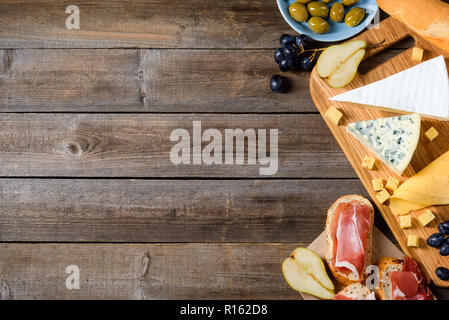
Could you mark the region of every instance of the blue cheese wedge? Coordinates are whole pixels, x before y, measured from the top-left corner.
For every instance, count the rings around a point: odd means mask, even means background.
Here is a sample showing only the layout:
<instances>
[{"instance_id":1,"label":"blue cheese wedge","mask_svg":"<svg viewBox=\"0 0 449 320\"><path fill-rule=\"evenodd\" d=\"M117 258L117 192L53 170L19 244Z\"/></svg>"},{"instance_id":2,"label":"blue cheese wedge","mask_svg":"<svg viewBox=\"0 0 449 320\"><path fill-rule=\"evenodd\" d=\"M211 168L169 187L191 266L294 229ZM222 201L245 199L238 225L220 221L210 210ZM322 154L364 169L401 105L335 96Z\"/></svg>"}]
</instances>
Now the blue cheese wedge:
<instances>
[{"instance_id":1,"label":"blue cheese wedge","mask_svg":"<svg viewBox=\"0 0 449 320\"><path fill-rule=\"evenodd\" d=\"M418 113L423 116L445 120L449 120L449 80L444 56L440 56L421 63L413 67L376 82L345 92L330 99L334 101L348 102L365 105L371 107L396 111L400 113Z\"/></svg>"},{"instance_id":2,"label":"blue cheese wedge","mask_svg":"<svg viewBox=\"0 0 449 320\"><path fill-rule=\"evenodd\" d=\"M416 149L420 135L421 119L419 114L404 115L352 123L347 126L347 130L375 155L395 172L400 175L407 167Z\"/></svg>"}]
</instances>

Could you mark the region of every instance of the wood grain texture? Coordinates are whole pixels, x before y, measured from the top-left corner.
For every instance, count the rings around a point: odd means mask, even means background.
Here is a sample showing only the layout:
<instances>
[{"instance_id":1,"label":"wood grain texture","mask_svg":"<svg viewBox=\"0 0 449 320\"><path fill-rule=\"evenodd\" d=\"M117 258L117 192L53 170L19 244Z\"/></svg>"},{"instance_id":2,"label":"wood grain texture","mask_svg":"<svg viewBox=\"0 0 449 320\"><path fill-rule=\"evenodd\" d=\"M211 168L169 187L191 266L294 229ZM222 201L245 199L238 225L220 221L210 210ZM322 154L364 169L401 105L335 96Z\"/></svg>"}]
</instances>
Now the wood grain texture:
<instances>
[{"instance_id":1,"label":"wood grain texture","mask_svg":"<svg viewBox=\"0 0 449 320\"><path fill-rule=\"evenodd\" d=\"M345 103L332 102L332 104L344 111L345 117L341 126L336 126L326 119L325 120L334 135L375 203L379 209L405 253L413 257L424 266L427 276L440 286L449 287L449 283L437 278L433 270L440 266L449 267L449 262L439 255L438 251L428 246L425 240L433 233L437 232L437 223L434 222L426 228L420 227L417 222L412 229L405 231L400 228L398 217L394 216L387 205L381 205L377 200L371 183L372 179L382 177L385 181L390 176L397 176L402 182L422 169L447 150L449 143L449 132L447 123L435 120L423 119L419 144L414 156L409 166L400 178L396 175L385 165L380 161L376 161L376 169L371 171L360 168L363 157L370 152L345 130L345 125L352 122L395 115L390 112L385 112ZM331 104L328 98L349 89L355 88L384 78L418 64L411 60L411 48L366 73L357 75L352 83L343 89L331 89L317 74L315 69L312 74L310 84L312 97L316 104L319 111L323 115ZM386 43L391 43L410 35L414 38L417 45L425 50L424 60L442 54L448 59L448 54L431 45L426 41L395 20L390 18L381 22L380 29L367 31L356 38L365 39L369 43L376 43L381 39L387 39ZM449 219L449 206L439 206L431 209L436 213L438 222ZM424 135L425 131L433 125L441 135L431 144ZM407 234L417 234L420 239L420 248L407 248ZM380 48L373 51L367 51L368 56L376 54ZM423 210L412 213L416 218Z\"/></svg>"},{"instance_id":2,"label":"wood grain texture","mask_svg":"<svg viewBox=\"0 0 449 320\"><path fill-rule=\"evenodd\" d=\"M133 244L114 245L84 244L0 244L0 298L5 299L300 299L299 293L291 289L282 277L281 262L300 243L272 244ZM80 290L67 290L65 284L67 276L65 268L70 265L77 265L80 271Z\"/></svg>"},{"instance_id":3,"label":"wood grain texture","mask_svg":"<svg viewBox=\"0 0 449 320\"><path fill-rule=\"evenodd\" d=\"M298 178L319 177L344 178L355 176L347 161L323 123L320 115L291 115L287 117L279 115L222 115L218 117L211 115L168 115L114 114L4 114L0 116L0 176L25 176L131 177L260 177L259 169L261 165L248 165L246 160L244 165L174 165L170 160L170 150L177 142L170 142L171 131L178 128L186 128L192 135L192 121L201 121L203 131L208 128L216 128L224 135L224 129L242 128L269 129L275 128L279 130L278 148L279 168L276 175L267 177L281 177Z\"/></svg>"},{"instance_id":4,"label":"wood grain texture","mask_svg":"<svg viewBox=\"0 0 449 320\"><path fill-rule=\"evenodd\" d=\"M70 3L53 0L26 0L22 1L4 0L0 4L0 48L114 48L118 47L135 48L269 48L276 46L280 35L291 30L282 18L275 1L268 0L244 1L231 0L219 2L211 0L194 0L190 1L174 0L167 1L157 0L128 1L110 0L91 1L87 0L77 0L76 4L80 10L80 30L67 30L65 23L68 16L64 11Z\"/></svg>"},{"instance_id":5,"label":"wood grain texture","mask_svg":"<svg viewBox=\"0 0 449 320\"><path fill-rule=\"evenodd\" d=\"M290 94L274 94L269 87L270 77L279 71L273 59L273 50L135 50L107 49L39 50L29 49L27 50L0 50L0 93L0 112L221 112L239 112L244 113L267 112L273 113L290 112L316 112L308 91L309 72L288 72Z\"/></svg>"},{"instance_id":6,"label":"wood grain texture","mask_svg":"<svg viewBox=\"0 0 449 320\"><path fill-rule=\"evenodd\" d=\"M352 193L365 194L361 183L356 180L141 180L4 179L0 183L0 241L17 242L27 241L38 242L242 242L311 242L323 230L328 207L341 195Z\"/></svg>"}]
</instances>

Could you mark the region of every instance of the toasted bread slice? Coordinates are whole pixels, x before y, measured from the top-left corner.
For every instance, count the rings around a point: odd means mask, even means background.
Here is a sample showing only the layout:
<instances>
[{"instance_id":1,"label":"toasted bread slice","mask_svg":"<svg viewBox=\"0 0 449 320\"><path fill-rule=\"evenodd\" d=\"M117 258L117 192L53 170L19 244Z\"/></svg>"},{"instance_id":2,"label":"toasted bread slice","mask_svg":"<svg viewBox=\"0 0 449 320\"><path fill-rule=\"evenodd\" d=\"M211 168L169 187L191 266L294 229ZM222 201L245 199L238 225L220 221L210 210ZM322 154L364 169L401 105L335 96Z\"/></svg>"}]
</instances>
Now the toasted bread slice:
<instances>
[{"instance_id":1,"label":"toasted bread slice","mask_svg":"<svg viewBox=\"0 0 449 320\"><path fill-rule=\"evenodd\" d=\"M380 279L379 283L379 287L376 291L377 296L382 300L392 300L392 295L391 284L388 280L388 276L389 272L394 271L401 271L403 264L403 260L389 257L384 257L379 260L377 264L379 268L379 275Z\"/></svg>"},{"instance_id":2,"label":"toasted bread slice","mask_svg":"<svg viewBox=\"0 0 449 320\"><path fill-rule=\"evenodd\" d=\"M370 229L367 241L365 256L365 260L364 267L365 268L371 264L372 256L372 240L374 221L374 209L372 205L369 200L361 196L357 195L347 195L341 197L332 205L328 211L326 225L327 247L325 258L328 265L335 279L340 283L346 286L350 284L358 282L362 282L364 278L359 279L359 275L354 272L347 275L338 271L334 268L332 264L333 250L333 241L331 235L330 228L330 224L332 220L333 215L339 203L350 202L354 200L358 201L360 203L369 207L370 215Z\"/></svg>"},{"instance_id":3,"label":"toasted bread slice","mask_svg":"<svg viewBox=\"0 0 449 320\"><path fill-rule=\"evenodd\" d=\"M355 300L376 300L374 292L370 291L366 286L359 283L353 283L346 287L335 296L342 296Z\"/></svg>"},{"instance_id":4,"label":"toasted bread slice","mask_svg":"<svg viewBox=\"0 0 449 320\"><path fill-rule=\"evenodd\" d=\"M392 290L391 283L389 280L389 273L393 271L402 271L403 267L404 260L395 258L387 257L383 257L376 263L379 268L379 275L380 279L379 284L379 288L375 290L377 297L381 300L392 300ZM435 298L431 291L427 288L431 298L435 300Z\"/></svg>"}]
</instances>

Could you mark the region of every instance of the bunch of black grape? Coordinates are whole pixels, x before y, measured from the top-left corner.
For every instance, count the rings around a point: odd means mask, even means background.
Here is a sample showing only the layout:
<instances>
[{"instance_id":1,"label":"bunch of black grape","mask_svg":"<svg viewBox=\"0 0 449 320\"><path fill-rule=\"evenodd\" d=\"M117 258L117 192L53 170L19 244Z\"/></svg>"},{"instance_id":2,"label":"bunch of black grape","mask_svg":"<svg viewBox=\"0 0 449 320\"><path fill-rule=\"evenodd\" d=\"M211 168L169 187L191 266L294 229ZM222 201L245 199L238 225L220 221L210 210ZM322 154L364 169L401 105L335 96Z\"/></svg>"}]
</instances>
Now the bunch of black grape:
<instances>
[{"instance_id":1,"label":"bunch of black grape","mask_svg":"<svg viewBox=\"0 0 449 320\"><path fill-rule=\"evenodd\" d=\"M278 63L280 71L286 72L292 69L296 69L306 71L311 71L315 65L317 60L317 52L322 49L310 49L310 45L312 44L312 40L305 35L300 35L296 37L288 34L281 35L280 42L281 48L277 48L274 53L274 59L276 63ZM270 86L273 91L278 92L284 91L286 82L285 78L279 75L274 75L271 79Z\"/></svg>"}]
</instances>

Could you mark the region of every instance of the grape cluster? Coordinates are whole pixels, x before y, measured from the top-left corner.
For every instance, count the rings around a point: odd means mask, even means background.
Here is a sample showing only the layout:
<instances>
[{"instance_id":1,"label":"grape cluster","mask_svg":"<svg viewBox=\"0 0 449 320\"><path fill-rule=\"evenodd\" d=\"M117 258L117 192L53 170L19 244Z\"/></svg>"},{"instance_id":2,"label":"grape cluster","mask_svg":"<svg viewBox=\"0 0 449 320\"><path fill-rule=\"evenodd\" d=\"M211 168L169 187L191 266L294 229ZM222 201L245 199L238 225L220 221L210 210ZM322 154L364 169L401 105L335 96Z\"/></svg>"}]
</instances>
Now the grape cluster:
<instances>
[{"instance_id":1,"label":"grape cluster","mask_svg":"<svg viewBox=\"0 0 449 320\"><path fill-rule=\"evenodd\" d=\"M285 72L293 69L307 71L311 71L315 65L317 60L317 53L323 49L311 49L312 40L305 35L300 35L296 37L288 34L283 34L279 40L281 47L276 49L274 53L274 60L279 66L280 71ZM278 92L285 91L286 79L279 75L275 75L271 78L270 85L271 91Z\"/></svg>"}]
</instances>

